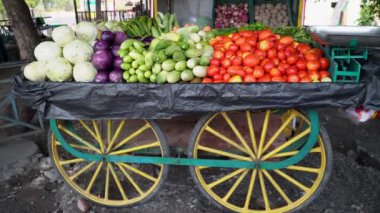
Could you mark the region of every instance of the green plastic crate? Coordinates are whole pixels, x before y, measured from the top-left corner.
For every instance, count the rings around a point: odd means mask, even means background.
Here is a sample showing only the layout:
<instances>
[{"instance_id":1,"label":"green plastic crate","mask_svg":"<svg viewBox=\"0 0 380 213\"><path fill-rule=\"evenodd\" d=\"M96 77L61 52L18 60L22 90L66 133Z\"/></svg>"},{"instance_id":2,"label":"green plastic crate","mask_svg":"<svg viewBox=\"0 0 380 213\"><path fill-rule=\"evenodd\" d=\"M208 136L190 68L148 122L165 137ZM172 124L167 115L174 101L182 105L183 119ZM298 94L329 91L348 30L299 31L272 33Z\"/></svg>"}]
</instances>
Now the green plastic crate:
<instances>
[{"instance_id":1,"label":"green plastic crate","mask_svg":"<svg viewBox=\"0 0 380 213\"><path fill-rule=\"evenodd\" d=\"M348 58L341 59L337 59L337 58L333 60L330 59L330 64L329 71L333 82L344 83L359 83L360 79L361 64L355 59L353 58L346 59Z\"/></svg>"},{"instance_id":2,"label":"green plastic crate","mask_svg":"<svg viewBox=\"0 0 380 213\"><path fill-rule=\"evenodd\" d=\"M349 47L347 48L331 48L331 55L332 59L349 59L347 60L354 59L362 59L367 60L368 56L368 50L365 48L353 48Z\"/></svg>"}]
</instances>

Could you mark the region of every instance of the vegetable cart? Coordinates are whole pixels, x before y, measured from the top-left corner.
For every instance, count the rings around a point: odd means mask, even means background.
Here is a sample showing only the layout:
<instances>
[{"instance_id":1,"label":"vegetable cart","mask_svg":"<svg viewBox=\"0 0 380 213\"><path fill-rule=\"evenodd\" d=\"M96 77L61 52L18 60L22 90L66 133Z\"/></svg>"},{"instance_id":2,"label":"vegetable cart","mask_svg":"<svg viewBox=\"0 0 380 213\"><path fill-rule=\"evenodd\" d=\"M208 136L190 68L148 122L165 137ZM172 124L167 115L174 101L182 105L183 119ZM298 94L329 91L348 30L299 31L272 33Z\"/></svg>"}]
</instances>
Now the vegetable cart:
<instances>
[{"instance_id":1,"label":"vegetable cart","mask_svg":"<svg viewBox=\"0 0 380 213\"><path fill-rule=\"evenodd\" d=\"M14 92L20 97L30 102L50 121L49 142L49 151L58 172L73 189L87 199L99 204L109 206L129 206L145 202L154 196L163 184L168 174L170 165L189 166L191 175L200 191L216 205L229 211L242 212L285 212L297 210L311 202L319 193L326 183L332 168L332 151L329 138L325 130L320 124L316 107L346 107L364 104L368 106L379 106L377 94L366 92L379 86L379 78L374 75L368 75L360 84L317 83L309 84L263 83L251 84L171 84L166 85L144 84L114 84L33 82L25 81L20 77L14 78ZM187 115L202 115L193 130L187 146L187 157L175 158L177 147L170 147L164 133L155 120Z\"/></svg>"}]
</instances>

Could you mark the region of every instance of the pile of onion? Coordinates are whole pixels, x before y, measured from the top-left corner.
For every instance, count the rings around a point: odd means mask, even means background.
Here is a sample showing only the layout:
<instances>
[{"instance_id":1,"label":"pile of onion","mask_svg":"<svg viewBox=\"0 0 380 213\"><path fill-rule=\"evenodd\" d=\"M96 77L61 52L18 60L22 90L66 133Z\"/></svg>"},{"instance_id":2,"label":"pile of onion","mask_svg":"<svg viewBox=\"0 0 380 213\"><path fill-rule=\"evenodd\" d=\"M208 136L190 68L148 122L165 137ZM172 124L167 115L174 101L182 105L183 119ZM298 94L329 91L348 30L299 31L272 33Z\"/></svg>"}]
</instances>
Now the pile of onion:
<instances>
[{"instance_id":1,"label":"pile of onion","mask_svg":"<svg viewBox=\"0 0 380 213\"><path fill-rule=\"evenodd\" d=\"M249 21L249 16L248 3L241 3L239 4L227 4L219 5L216 7L215 16L215 28L219 28L241 27L247 25Z\"/></svg>"}]
</instances>

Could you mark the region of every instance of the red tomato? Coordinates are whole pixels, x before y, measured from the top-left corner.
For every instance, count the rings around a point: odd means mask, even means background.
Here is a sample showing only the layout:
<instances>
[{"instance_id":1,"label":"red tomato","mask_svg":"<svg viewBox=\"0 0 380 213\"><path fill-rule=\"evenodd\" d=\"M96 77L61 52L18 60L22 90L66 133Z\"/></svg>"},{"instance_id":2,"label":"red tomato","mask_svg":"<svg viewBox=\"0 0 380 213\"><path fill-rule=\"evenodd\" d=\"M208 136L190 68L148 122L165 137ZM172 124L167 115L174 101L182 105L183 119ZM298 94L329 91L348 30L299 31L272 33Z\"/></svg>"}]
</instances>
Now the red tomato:
<instances>
[{"instance_id":1,"label":"red tomato","mask_svg":"<svg viewBox=\"0 0 380 213\"><path fill-rule=\"evenodd\" d=\"M311 51L311 47L309 45L305 44L300 44L297 46L297 50L302 54L306 54L310 49Z\"/></svg>"},{"instance_id":2,"label":"red tomato","mask_svg":"<svg viewBox=\"0 0 380 213\"><path fill-rule=\"evenodd\" d=\"M223 40L223 36L216 36L215 39L219 41L222 41Z\"/></svg>"},{"instance_id":3,"label":"red tomato","mask_svg":"<svg viewBox=\"0 0 380 213\"><path fill-rule=\"evenodd\" d=\"M319 59L318 55L315 53L309 51L306 55L305 53L305 59L308 61L315 61Z\"/></svg>"},{"instance_id":4,"label":"red tomato","mask_svg":"<svg viewBox=\"0 0 380 213\"><path fill-rule=\"evenodd\" d=\"M266 75L261 78L257 80L259 81L257 82L271 82L271 78L270 75Z\"/></svg>"},{"instance_id":5,"label":"red tomato","mask_svg":"<svg viewBox=\"0 0 380 213\"><path fill-rule=\"evenodd\" d=\"M330 73L327 71L320 71L319 74L321 79L328 77L330 77Z\"/></svg>"},{"instance_id":6,"label":"red tomato","mask_svg":"<svg viewBox=\"0 0 380 213\"><path fill-rule=\"evenodd\" d=\"M308 52L313 53L314 53L318 55L318 57L321 57L323 53L323 52L324 51L319 48L314 48L312 49Z\"/></svg>"},{"instance_id":7,"label":"red tomato","mask_svg":"<svg viewBox=\"0 0 380 213\"><path fill-rule=\"evenodd\" d=\"M225 58L221 59L220 63L221 61L221 66L225 68L227 68L231 66L231 60L227 58Z\"/></svg>"},{"instance_id":8,"label":"red tomato","mask_svg":"<svg viewBox=\"0 0 380 213\"><path fill-rule=\"evenodd\" d=\"M289 82L299 82L300 80L299 76L295 74L290 74L292 75L288 75L287 80Z\"/></svg>"},{"instance_id":9,"label":"red tomato","mask_svg":"<svg viewBox=\"0 0 380 213\"><path fill-rule=\"evenodd\" d=\"M299 70L298 75L300 79L308 75L308 72L306 71L302 71L304 70L300 71Z\"/></svg>"},{"instance_id":10,"label":"red tomato","mask_svg":"<svg viewBox=\"0 0 380 213\"><path fill-rule=\"evenodd\" d=\"M312 82L312 78L311 80L310 76L307 75L305 76L304 77L300 79L300 82L304 83L308 83Z\"/></svg>"},{"instance_id":11,"label":"red tomato","mask_svg":"<svg viewBox=\"0 0 380 213\"><path fill-rule=\"evenodd\" d=\"M240 50L245 51L252 51L252 47L249 43L245 43L240 45Z\"/></svg>"},{"instance_id":12,"label":"red tomato","mask_svg":"<svg viewBox=\"0 0 380 213\"><path fill-rule=\"evenodd\" d=\"M315 60L316 61L308 61L307 64L307 69L310 71L318 71L320 67L320 65L319 61Z\"/></svg>"},{"instance_id":13,"label":"red tomato","mask_svg":"<svg viewBox=\"0 0 380 213\"><path fill-rule=\"evenodd\" d=\"M260 60L261 58L261 60L265 58L266 56L266 52L260 49L256 49L254 52L255 55L259 57Z\"/></svg>"},{"instance_id":14,"label":"red tomato","mask_svg":"<svg viewBox=\"0 0 380 213\"><path fill-rule=\"evenodd\" d=\"M255 47L257 44L257 39L256 38L252 36L253 37L250 37L246 38L247 43L251 45L253 47Z\"/></svg>"},{"instance_id":15,"label":"red tomato","mask_svg":"<svg viewBox=\"0 0 380 213\"><path fill-rule=\"evenodd\" d=\"M271 35L273 34L271 30L267 29L262 31L259 33L259 39L260 41L265 39Z\"/></svg>"},{"instance_id":16,"label":"red tomato","mask_svg":"<svg viewBox=\"0 0 380 213\"><path fill-rule=\"evenodd\" d=\"M296 67L294 66L290 66L290 67L286 69L286 73L287 75L291 75L298 74L298 71Z\"/></svg>"},{"instance_id":17,"label":"red tomato","mask_svg":"<svg viewBox=\"0 0 380 213\"><path fill-rule=\"evenodd\" d=\"M251 82L256 82L256 78L251 74L249 74L245 76L243 80L243 82L248 82L246 83Z\"/></svg>"},{"instance_id":18,"label":"red tomato","mask_svg":"<svg viewBox=\"0 0 380 213\"><path fill-rule=\"evenodd\" d=\"M243 57L242 55L243 59L249 55L252 55L252 52L250 51L247 51L243 52Z\"/></svg>"},{"instance_id":19,"label":"red tomato","mask_svg":"<svg viewBox=\"0 0 380 213\"><path fill-rule=\"evenodd\" d=\"M223 67L219 67L220 73L220 74L224 75L223 74L227 73L227 69Z\"/></svg>"},{"instance_id":20,"label":"red tomato","mask_svg":"<svg viewBox=\"0 0 380 213\"><path fill-rule=\"evenodd\" d=\"M277 45L277 49L278 51L283 50L285 50L286 46L285 44L279 43Z\"/></svg>"},{"instance_id":21,"label":"red tomato","mask_svg":"<svg viewBox=\"0 0 380 213\"><path fill-rule=\"evenodd\" d=\"M272 62L277 66L280 62L281 61L277 58L273 58L275 59L272 59Z\"/></svg>"},{"instance_id":22,"label":"red tomato","mask_svg":"<svg viewBox=\"0 0 380 213\"><path fill-rule=\"evenodd\" d=\"M298 56L294 54L289 56L288 55L287 60L288 64L292 65L297 63L298 57Z\"/></svg>"},{"instance_id":23,"label":"red tomato","mask_svg":"<svg viewBox=\"0 0 380 213\"><path fill-rule=\"evenodd\" d=\"M223 46L226 50L227 49L233 44L235 44L231 41L229 41L223 44L225 45Z\"/></svg>"},{"instance_id":24,"label":"red tomato","mask_svg":"<svg viewBox=\"0 0 380 213\"><path fill-rule=\"evenodd\" d=\"M213 83L213 80L210 78L206 77L202 79L202 83Z\"/></svg>"},{"instance_id":25,"label":"red tomato","mask_svg":"<svg viewBox=\"0 0 380 213\"><path fill-rule=\"evenodd\" d=\"M287 46L285 49L285 55L288 56L292 55L296 52L295 48L291 46Z\"/></svg>"},{"instance_id":26,"label":"red tomato","mask_svg":"<svg viewBox=\"0 0 380 213\"><path fill-rule=\"evenodd\" d=\"M275 64L273 62L269 61L265 63L263 67L266 72L270 72L275 66Z\"/></svg>"},{"instance_id":27,"label":"red tomato","mask_svg":"<svg viewBox=\"0 0 380 213\"><path fill-rule=\"evenodd\" d=\"M242 57L238 56L234 56L236 57L233 57L232 61L232 65L234 66L238 66L242 65L243 61Z\"/></svg>"},{"instance_id":28,"label":"red tomato","mask_svg":"<svg viewBox=\"0 0 380 213\"><path fill-rule=\"evenodd\" d=\"M221 74L215 74L213 77L213 81L215 82L219 80L222 80L223 79L223 75Z\"/></svg>"},{"instance_id":29,"label":"red tomato","mask_svg":"<svg viewBox=\"0 0 380 213\"><path fill-rule=\"evenodd\" d=\"M265 63L272 61L270 59L266 58L262 60L260 64L260 66L264 66L264 64L267 64Z\"/></svg>"},{"instance_id":30,"label":"red tomato","mask_svg":"<svg viewBox=\"0 0 380 213\"><path fill-rule=\"evenodd\" d=\"M231 40L232 39L234 41L235 41L240 38L240 35L236 33L232 34Z\"/></svg>"},{"instance_id":31,"label":"red tomato","mask_svg":"<svg viewBox=\"0 0 380 213\"><path fill-rule=\"evenodd\" d=\"M236 53L237 56L243 57L243 54L244 52L240 50L239 49Z\"/></svg>"},{"instance_id":32,"label":"red tomato","mask_svg":"<svg viewBox=\"0 0 380 213\"><path fill-rule=\"evenodd\" d=\"M246 43L246 39L244 38L238 38L235 42L235 44L239 46L245 43Z\"/></svg>"},{"instance_id":33,"label":"red tomato","mask_svg":"<svg viewBox=\"0 0 380 213\"><path fill-rule=\"evenodd\" d=\"M314 81L320 80L320 76L318 71L312 71L308 73L310 74L309 75L313 82Z\"/></svg>"},{"instance_id":34,"label":"red tomato","mask_svg":"<svg viewBox=\"0 0 380 213\"><path fill-rule=\"evenodd\" d=\"M241 31L240 30L239 35L243 37L248 37L252 36L254 32L252 31L244 30L246 31Z\"/></svg>"},{"instance_id":35,"label":"red tomato","mask_svg":"<svg viewBox=\"0 0 380 213\"><path fill-rule=\"evenodd\" d=\"M277 57L281 60L285 60L286 58L285 51L282 51L282 50L278 52Z\"/></svg>"},{"instance_id":36,"label":"red tomato","mask_svg":"<svg viewBox=\"0 0 380 213\"><path fill-rule=\"evenodd\" d=\"M274 49L269 49L267 52L267 56L269 59L273 59L277 57L277 51Z\"/></svg>"},{"instance_id":37,"label":"red tomato","mask_svg":"<svg viewBox=\"0 0 380 213\"><path fill-rule=\"evenodd\" d=\"M247 56L246 56L243 61L244 61L244 65L249 67L253 67L258 65L260 64L260 60L258 56L251 54Z\"/></svg>"},{"instance_id":38,"label":"red tomato","mask_svg":"<svg viewBox=\"0 0 380 213\"><path fill-rule=\"evenodd\" d=\"M239 72L243 72L245 73L243 69L243 67L239 66L231 66L227 68L227 73L228 73L233 76L234 75L238 75Z\"/></svg>"},{"instance_id":39,"label":"red tomato","mask_svg":"<svg viewBox=\"0 0 380 213\"><path fill-rule=\"evenodd\" d=\"M270 70L270 75L273 77L277 76L281 76L281 73L279 69L278 68L274 68Z\"/></svg>"},{"instance_id":40,"label":"red tomato","mask_svg":"<svg viewBox=\"0 0 380 213\"><path fill-rule=\"evenodd\" d=\"M280 35L274 34L269 36L265 39L270 41L273 42L274 42L278 40L278 38L276 38Z\"/></svg>"},{"instance_id":41,"label":"red tomato","mask_svg":"<svg viewBox=\"0 0 380 213\"><path fill-rule=\"evenodd\" d=\"M235 54L235 52L231 50L227 50L225 53L225 56L224 57L228 59L231 59Z\"/></svg>"},{"instance_id":42,"label":"red tomato","mask_svg":"<svg viewBox=\"0 0 380 213\"><path fill-rule=\"evenodd\" d=\"M231 77L232 76L228 73L227 73L223 75L223 80L224 82L228 82Z\"/></svg>"},{"instance_id":43,"label":"red tomato","mask_svg":"<svg viewBox=\"0 0 380 213\"><path fill-rule=\"evenodd\" d=\"M243 68L247 75L248 74L253 74L253 69L250 67L245 67Z\"/></svg>"},{"instance_id":44,"label":"red tomato","mask_svg":"<svg viewBox=\"0 0 380 213\"><path fill-rule=\"evenodd\" d=\"M285 82L285 79L281 76L275 76L271 78L271 82L276 82L280 83L281 82Z\"/></svg>"},{"instance_id":45,"label":"red tomato","mask_svg":"<svg viewBox=\"0 0 380 213\"><path fill-rule=\"evenodd\" d=\"M255 66L257 67L254 67L253 73L254 77L258 79L258 78L262 78L264 75L264 71L263 67L259 66Z\"/></svg>"},{"instance_id":46,"label":"red tomato","mask_svg":"<svg viewBox=\"0 0 380 213\"><path fill-rule=\"evenodd\" d=\"M210 61L210 65L219 66L220 65L220 61L217 59L212 58Z\"/></svg>"},{"instance_id":47,"label":"red tomato","mask_svg":"<svg viewBox=\"0 0 380 213\"><path fill-rule=\"evenodd\" d=\"M296 66L298 69L299 70L307 70L307 64L305 60L298 60L296 64Z\"/></svg>"},{"instance_id":48,"label":"red tomato","mask_svg":"<svg viewBox=\"0 0 380 213\"><path fill-rule=\"evenodd\" d=\"M293 38L289 36L286 36L282 37L279 41L279 43L287 45L289 45L293 42Z\"/></svg>"},{"instance_id":49,"label":"red tomato","mask_svg":"<svg viewBox=\"0 0 380 213\"><path fill-rule=\"evenodd\" d=\"M213 54L213 57L217 59L221 59L224 58L224 52L223 52L220 50L215 50Z\"/></svg>"},{"instance_id":50,"label":"red tomato","mask_svg":"<svg viewBox=\"0 0 380 213\"><path fill-rule=\"evenodd\" d=\"M329 68L329 60L327 58L323 57L319 59L320 67L321 69L325 69L324 70Z\"/></svg>"},{"instance_id":51,"label":"red tomato","mask_svg":"<svg viewBox=\"0 0 380 213\"><path fill-rule=\"evenodd\" d=\"M207 71L207 75L212 77L216 75L217 74L221 73L220 72L219 68L216 66L212 65L208 67Z\"/></svg>"},{"instance_id":52,"label":"red tomato","mask_svg":"<svg viewBox=\"0 0 380 213\"><path fill-rule=\"evenodd\" d=\"M284 74L285 73L287 68L286 69L283 63L279 63L277 66L278 70L279 69L282 74Z\"/></svg>"},{"instance_id":53,"label":"red tomato","mask_svg":"<svg viewBox=\"0 0 380 213\"><path fill-rule=\"evenodd\" d=\"M240 49L239 48L236 44L231 44L228 49L229 50L235 52Z\"/></svg>"},{"instance_id":54,"label":"red tomato","mask_svg":"<svg viewBox=\"0 0 380 213\"><path fill-rule=\"evenodd\" d=\"M270 49L272 46L273 48L273 43L268 40L264 40L259 43L259 48L262 50L266 51Z\"/></svg>"}]
</instances>

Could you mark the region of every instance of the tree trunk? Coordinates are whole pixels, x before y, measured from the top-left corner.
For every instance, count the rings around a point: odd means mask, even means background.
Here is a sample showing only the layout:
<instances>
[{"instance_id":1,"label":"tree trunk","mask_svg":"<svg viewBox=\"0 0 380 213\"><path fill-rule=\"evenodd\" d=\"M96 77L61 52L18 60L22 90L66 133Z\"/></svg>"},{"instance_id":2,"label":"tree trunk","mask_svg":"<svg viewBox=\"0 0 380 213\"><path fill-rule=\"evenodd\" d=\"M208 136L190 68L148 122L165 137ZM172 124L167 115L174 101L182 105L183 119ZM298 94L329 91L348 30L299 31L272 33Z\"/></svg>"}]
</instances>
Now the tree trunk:
<instances>
[{"instance_id":1,"label":"tree trunk","mask_svg":"<svg viewBox=\"0 0 380 213\"><path fill-rule=\"evenodd\" d=\"M30 60L30 61L34 60L34 49L39 42L40 42L40 38L37 31L36 27L33 21L28 7L24 0L2 0L4 7L6 11L19 49L21 59Z\"/></svg>"}]
</instances>

